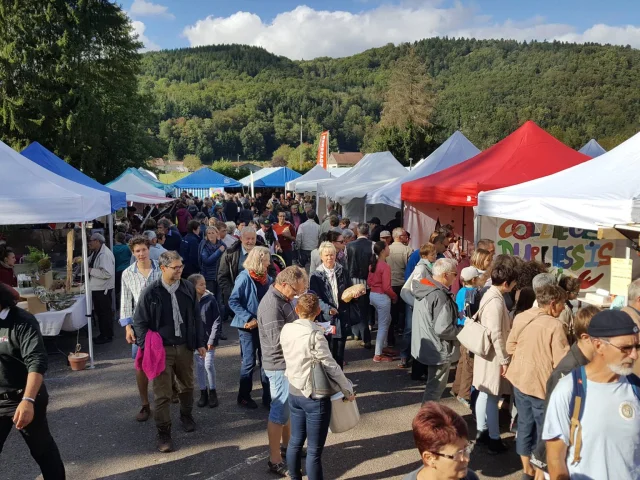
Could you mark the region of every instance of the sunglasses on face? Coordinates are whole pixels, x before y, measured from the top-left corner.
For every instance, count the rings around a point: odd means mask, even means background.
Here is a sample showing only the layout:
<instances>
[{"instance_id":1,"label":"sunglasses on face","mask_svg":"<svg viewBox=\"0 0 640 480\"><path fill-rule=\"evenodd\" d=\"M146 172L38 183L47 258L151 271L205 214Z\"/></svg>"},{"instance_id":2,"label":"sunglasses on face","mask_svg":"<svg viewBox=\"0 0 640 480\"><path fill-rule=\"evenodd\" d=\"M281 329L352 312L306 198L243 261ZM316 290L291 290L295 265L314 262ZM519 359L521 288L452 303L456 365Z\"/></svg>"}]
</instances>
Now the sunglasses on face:
<instances>
[{"instance_id":1,"label":"sunglasses on face","mask_svg":"<svg viewBox=\"0 0 640 480\"><path fill-rule=\"evenodd\" d=\"M640 344L621 346L616 345L608 341L601 339L600 339L602 342L614 347L627 356L628 356L635 350L640 352Z\"/></svg>"}]
</instances>

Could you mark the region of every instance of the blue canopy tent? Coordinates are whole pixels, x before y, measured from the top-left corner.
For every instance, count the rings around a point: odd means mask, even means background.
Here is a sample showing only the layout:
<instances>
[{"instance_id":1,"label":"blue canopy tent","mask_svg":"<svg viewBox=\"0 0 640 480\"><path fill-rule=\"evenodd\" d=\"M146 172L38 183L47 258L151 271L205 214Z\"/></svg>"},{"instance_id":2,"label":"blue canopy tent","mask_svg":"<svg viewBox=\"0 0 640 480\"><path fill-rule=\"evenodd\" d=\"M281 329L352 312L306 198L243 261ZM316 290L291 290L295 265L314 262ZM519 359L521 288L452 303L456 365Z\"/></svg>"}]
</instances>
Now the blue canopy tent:
<instances>
[{"instance_id":1,"label":"blue canopy tent","mask_svg":"<svg viewBox=\"0 0 640 480\"><path fill-rule=\"evenodd\" d=\"M589 156L595 158L607 152L595 139L592 139L580 149L579 152Z\"/></svg>"},{"instance_id":2,"label":"blue canopy tent","mask_svg":"<svg viewBox=\"0 0 640 480\"><path fill-rule=\"evenodd\" d=\"M126 198L126 194L109 188L104 186L75 168L60 158L37 142L33 142L21 152L22 155L35 163L60 176L79 184L98 190L109 193L111 202L111 210L114 212L121 208L127 207Z\"/></svg>"},{"instance_id":3,"label":"blue canopy tent","mask_svg":"<svg viewBox=\"0 0 640 480\"><path fill-rule=\"evenodd\" d=\"M175 191L177 197L181 191L185 191L200 198L210 197L210 188L218 189L225 188L238 188L243 187L241 183L233 179L216 172L208 167L203 167L193 173L173 183L171 186Z\"/></svg>"},{"instance_id":4,"label":"blue canopy tent","mask_svg":"<svg viewBox=\"0 0 640 480\"><path fill-rule=\"evenodd\" d=\"M253 184L255 188L285 188L286 183L296 179L302 176L301 174L286 167L272 167L270 168L266 168L253 174ZM239 180L245 186L250 186L251 182L251 175ZM260 174L264 172L264 176Z\"/></svg>"}]
</instances>

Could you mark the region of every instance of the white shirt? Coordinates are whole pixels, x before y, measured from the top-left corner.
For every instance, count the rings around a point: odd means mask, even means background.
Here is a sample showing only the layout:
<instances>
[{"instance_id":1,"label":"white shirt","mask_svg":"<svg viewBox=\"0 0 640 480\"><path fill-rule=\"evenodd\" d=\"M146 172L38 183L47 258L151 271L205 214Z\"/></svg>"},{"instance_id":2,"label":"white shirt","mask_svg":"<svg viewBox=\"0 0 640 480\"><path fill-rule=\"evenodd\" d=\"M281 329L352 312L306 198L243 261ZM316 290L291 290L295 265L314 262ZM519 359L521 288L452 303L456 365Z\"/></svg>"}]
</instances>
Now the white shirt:
<instances>
[{"instance_id":1,"label":"white shirt","mask_svg":"<svg viewBox=\"0 0 640 480\"><path fill-rule=\"evenodd\" d=\"M640 404L626 378L620 378L619 382L607 383L597 383L587 379L586 402L581 422L582 434L581 461L576 465L572 465L574 447L568 447L567 465L571 480L636 480L640 478ZM570 405L573 387L572 375L567 375L560 380L552 393L546 414L542 437L543 440L560 439L569 446L571 416Z\"/></svg>"},{"instance_id":2,"label":"white shirt","mask_svg":"<svg viewBox=\"0 0 640 480\"><path fill-rule=\"evenodd\" d=\"M150 284L161 277L162 273L157 261L151 260L152 268L147 278L138 269L136 262L123 271L122 277L121 300L121 307L120 318L123 319L133 317L134 310L138 300L143 290Z\"/></svg>"}]
</instances>

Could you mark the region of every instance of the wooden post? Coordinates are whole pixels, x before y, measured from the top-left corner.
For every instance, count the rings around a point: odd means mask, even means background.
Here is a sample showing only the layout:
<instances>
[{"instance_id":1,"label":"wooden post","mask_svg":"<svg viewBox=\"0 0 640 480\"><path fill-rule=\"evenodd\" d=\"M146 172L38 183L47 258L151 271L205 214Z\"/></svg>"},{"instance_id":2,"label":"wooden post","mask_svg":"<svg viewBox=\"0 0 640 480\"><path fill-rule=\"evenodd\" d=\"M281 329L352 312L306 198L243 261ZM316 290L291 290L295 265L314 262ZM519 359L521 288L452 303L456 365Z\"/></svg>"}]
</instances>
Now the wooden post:
<instances>
[{"instance_id":1,"label":"wooden post","mask_svg":"<svg viewBox=\"0 0 640 480\"><path fill-rule=\"evenodd\" d=\"M67 234L67 274L65 287L68 293L71 289L73 277L73 261L74 239L74 230L72 227Z\"/></svg>"}]
</instances>

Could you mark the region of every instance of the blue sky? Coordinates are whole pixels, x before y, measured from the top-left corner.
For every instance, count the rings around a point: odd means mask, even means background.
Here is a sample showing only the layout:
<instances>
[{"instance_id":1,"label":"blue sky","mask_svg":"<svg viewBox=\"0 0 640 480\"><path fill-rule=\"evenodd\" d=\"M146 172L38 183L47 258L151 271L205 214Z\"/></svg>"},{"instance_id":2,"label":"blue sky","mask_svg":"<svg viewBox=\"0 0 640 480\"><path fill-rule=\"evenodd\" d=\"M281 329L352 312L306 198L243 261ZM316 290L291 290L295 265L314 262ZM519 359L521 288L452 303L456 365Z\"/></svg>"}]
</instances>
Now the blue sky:
<instances>
[{"instance_id":1,"label":"blue sky","mask_svg":"<svg viewBox=\"0 0 640 480\"><path fill-rule=\"evenodd\" d=\"M243 43L262 46L275 53L295 58L313 58L319 56L346 56L375 46L416 40L434 35L463 36L481 38L513 38L518 40L553 39L567 41L629 44L640 49L640 0L409 0L309 0L305 2L290 0L126 0L121 3L131 17L136 31L148 50L183 47L216 43Z\"/></svg>"}]
</instances>

